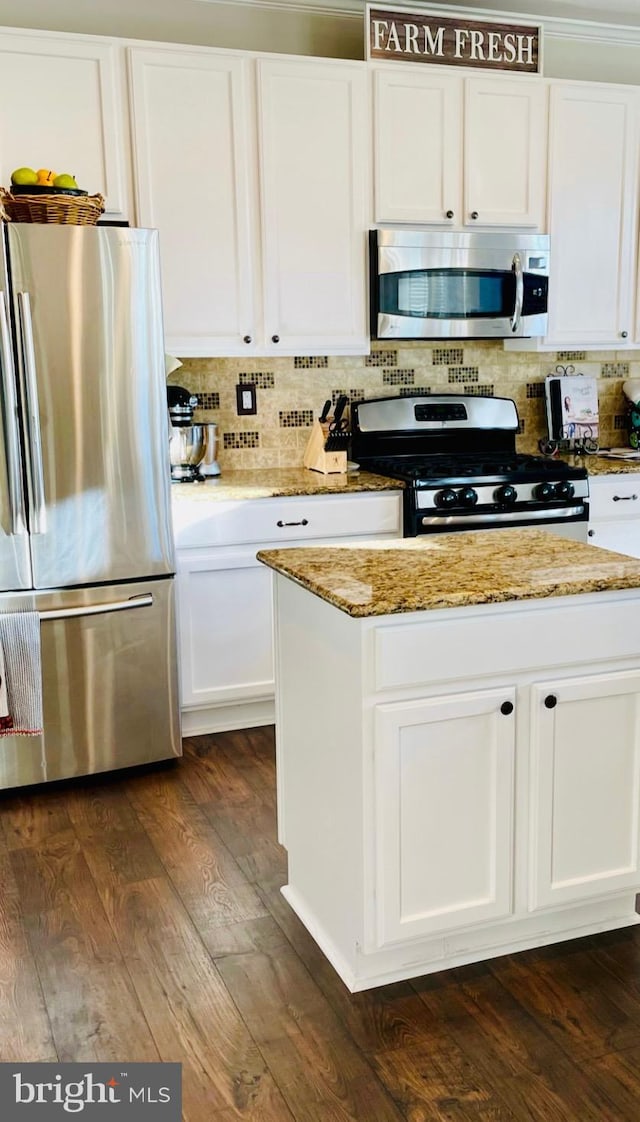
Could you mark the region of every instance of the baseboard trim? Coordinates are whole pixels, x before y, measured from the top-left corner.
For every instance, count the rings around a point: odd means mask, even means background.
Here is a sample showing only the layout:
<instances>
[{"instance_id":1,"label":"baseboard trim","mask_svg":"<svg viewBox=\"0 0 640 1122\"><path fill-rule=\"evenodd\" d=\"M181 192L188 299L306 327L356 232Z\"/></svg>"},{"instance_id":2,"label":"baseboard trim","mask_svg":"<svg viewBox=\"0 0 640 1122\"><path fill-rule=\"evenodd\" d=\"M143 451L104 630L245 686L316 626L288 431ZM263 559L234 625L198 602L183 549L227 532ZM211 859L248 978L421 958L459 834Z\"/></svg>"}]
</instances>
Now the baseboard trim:
<instances>
[{"instance_id":1,"label":"baseboard trim","mask_svg":"<svg viewBox=\"0 0 640 1122\"><path fill-rule=\"evenodd\" d=\"M226 731L233 731L275 723L275 702L271 699L264 699L253 702L246 702L182 710L181 719L183 737Z\"/></svg>"},{"instance_id":2,"label":"baseboard trim","mask_svg":"<svg viewBox=\"0 0 640 1122\"><path fill-rule=\"evenodd\" d=\"M347 988L352 993L506 955L640 924L640 915L627 910L633 902L628 893L615 901L586 904L555 914L555 928L536 929L539 916L518 922L516 931L510 921L488 928L485 933L486 943L475 947L451 946L451 942L461 937L455 933L447 936L436 936L367 954L356 948L356 962L350 964L298 891L290 885L285 885L280 892L312 936Z\"/></svg>"}]
</instances>

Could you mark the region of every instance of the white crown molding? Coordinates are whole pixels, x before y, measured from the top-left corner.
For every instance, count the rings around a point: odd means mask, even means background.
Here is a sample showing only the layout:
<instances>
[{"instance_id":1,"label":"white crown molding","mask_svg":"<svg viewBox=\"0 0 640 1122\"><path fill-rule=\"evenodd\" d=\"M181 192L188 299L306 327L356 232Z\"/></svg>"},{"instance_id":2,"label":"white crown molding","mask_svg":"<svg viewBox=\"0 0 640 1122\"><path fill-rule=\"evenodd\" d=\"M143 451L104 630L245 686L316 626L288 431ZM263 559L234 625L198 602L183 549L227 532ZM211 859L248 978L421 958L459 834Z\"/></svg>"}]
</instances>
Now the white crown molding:
<instances>
[{"instance_id":1,"label":"white crown molding","mask_svg":"<svg viewBox=\"0 0 640 1122\"><path fill-rule=\"evenodd\" d=\"M640 45L640 26L581 19L565 18L532 13L434 3L423 4L418 0L404 4L399 0L390 0L388 7L405 7L409 9L435 11L472 18L488 17L497 18L512 17L515 22L532 22L542 26L546 37L600 44L624 46ZM367 0L197 0L203 3L247 6L283 12L313 13L352 19L364 19ZM380 8L385 6L384 0L380 0Z\"/></svg>"}]
</instances>

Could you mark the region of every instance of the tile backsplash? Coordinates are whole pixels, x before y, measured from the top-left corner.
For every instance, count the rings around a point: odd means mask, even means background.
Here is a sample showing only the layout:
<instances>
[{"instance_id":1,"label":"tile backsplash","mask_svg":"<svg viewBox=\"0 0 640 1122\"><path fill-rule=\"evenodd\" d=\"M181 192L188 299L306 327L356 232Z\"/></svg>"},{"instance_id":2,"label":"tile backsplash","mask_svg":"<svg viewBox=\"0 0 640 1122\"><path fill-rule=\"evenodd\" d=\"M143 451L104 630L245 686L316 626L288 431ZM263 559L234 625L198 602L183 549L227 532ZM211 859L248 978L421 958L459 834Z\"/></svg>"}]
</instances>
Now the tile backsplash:
<instances>
[{"instance_id":1,"label":"tile backsplash","mask_svg":"<svg viewBox=\"0 0 640 1122\"><path fill-rule=\"evenodd\" d=\"M518 451L538 452L538 440L546 435L543 378L554 371L557 363L574 364L576 372L598 378L601 446L627 444L627 404L621 386L626 378L640 378L640 351L631 358L627 352L562 351L545 354L504 351L501 341L472 341L447 345L439 342L372 343L372 354L360 357L346 356L237 359L225 358L186 358L168 381L184 386L200 397L201 405L195 420L218 422L220 439L219 459L222 469L301 466L313 416L318 416L326 399L346 394L351 402L382 396L456 392L514 398L522 427L517 439ZM258 408L256 415L237 416L236 384L255 384Z\"/></svg>"}]
</instances>

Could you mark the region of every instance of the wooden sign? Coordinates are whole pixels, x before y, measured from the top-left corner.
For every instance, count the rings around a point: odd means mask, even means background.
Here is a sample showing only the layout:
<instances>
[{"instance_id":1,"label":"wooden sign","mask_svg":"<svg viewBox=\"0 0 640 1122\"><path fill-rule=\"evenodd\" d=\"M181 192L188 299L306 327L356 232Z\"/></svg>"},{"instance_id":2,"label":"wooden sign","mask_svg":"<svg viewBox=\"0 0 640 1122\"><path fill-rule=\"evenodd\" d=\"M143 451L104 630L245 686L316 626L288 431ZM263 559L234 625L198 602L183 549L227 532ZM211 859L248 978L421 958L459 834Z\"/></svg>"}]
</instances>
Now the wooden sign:
<instances>
[{"instance_id":1,"label":"wooden sign","mask_svg":"<svg viewBox=\"0 0 640 1122\"><path fill-rule=\"evenodd\" d=\"M468 66L490 70L513 71L536 74L541 72L541 27L537 25L489 20L472 20L440 15L437 11L382 8L367 5L367 58L442 64L452 66Z\"/></svg>"}]
</instances>

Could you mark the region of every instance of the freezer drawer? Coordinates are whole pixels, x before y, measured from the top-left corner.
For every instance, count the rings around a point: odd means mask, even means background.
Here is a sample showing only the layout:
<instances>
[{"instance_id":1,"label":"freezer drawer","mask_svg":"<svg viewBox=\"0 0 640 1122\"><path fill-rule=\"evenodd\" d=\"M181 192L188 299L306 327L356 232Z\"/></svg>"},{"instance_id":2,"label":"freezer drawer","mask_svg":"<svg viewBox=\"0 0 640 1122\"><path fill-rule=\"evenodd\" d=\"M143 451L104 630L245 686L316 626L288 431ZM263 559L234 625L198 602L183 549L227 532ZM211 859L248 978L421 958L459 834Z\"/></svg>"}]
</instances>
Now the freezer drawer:
<instances>
[{"instance_id":1,"label":"freezer drawer","mask_svg":"<svg viewBox=\"0 0 640 1122\"><path fill-rule=\"evenodd\" d=\"M0 597L0 611L37 610L41 613L44 731L42 737L0 737L0 788L13 787L116 769L181 755L176 659L174 583L171 578L110 586L31 594L5 594Z\"/></svg>"}]
</instances>

